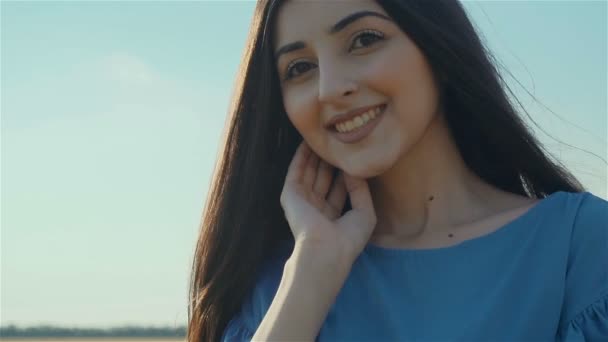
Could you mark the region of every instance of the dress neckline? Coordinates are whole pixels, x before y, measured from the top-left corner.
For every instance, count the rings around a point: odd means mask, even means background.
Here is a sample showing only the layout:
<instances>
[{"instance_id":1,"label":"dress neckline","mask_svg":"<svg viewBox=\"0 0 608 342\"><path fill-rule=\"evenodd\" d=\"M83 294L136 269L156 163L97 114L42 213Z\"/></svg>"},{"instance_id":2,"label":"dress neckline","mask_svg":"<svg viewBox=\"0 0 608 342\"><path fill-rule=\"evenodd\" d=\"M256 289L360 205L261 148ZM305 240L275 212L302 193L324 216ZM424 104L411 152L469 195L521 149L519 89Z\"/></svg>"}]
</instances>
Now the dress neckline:
<instances>
[{"instance_id":1,"label":"dress neckline","mask_svg":"<svg viewBox=\"0 0 608 342\"><path fill-rule=\"evenodd\" d=\"M478 244L484 244L494 239L499 239L503 236L533 217L554 201L559 197L567 193L563 191L557 191L540 200L530 208L520 215L490 232L480 236L465 240L453 245L443 247L414 249L414 248L383 247L370 242L368 242L364 249L364 253L376 255L396 256L397 255L427 255L440 254L454 252L474 246Z\"/></svg>"}]
</instances>

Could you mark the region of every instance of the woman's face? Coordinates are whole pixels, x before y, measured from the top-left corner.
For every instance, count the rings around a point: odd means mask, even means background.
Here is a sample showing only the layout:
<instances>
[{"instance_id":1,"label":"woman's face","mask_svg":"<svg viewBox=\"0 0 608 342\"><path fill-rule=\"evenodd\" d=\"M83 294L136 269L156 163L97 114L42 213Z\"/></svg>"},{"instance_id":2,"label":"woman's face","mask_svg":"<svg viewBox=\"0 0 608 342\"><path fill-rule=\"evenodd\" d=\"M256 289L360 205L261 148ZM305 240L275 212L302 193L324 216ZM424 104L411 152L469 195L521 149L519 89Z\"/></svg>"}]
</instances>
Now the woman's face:
<instances>
[{"instance_id":1,"label":"woman's face","mask_svg":"<svg viewBox=\"0 0 608 342\"><path fill-rule=\"evenodd\" d=\"M279 10L274 35L274 48L285 109L291 122L311 147L322 159L352 175L367 178L379 175L390 168L421 138L437 111L438 93L430 68L420 50L377 3L371 0L325 1L288 0Z\"/></svg>"}]
</instances>

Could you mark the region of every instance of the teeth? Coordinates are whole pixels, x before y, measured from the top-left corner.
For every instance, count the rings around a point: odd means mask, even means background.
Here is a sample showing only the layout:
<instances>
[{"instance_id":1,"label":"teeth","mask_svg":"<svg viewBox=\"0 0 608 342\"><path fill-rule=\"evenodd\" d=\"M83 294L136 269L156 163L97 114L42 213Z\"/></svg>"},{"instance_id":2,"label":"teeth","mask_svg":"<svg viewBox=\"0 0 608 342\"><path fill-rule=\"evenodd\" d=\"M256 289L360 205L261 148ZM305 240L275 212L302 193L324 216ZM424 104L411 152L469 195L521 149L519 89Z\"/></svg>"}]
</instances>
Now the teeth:
<instances>
[{"instance_id":1,"label":"teeth","mask_svg":"<svg viewBox=\"0 0 608 342\"><path fill-rule=\"evenodd\" d=\"M336 124L335 127L338 132L343 133L351 131L365 125L369 121L373 119L382 112L380 107L375 108L370 110L348 121Z\"/></svg>"}]
</instances>

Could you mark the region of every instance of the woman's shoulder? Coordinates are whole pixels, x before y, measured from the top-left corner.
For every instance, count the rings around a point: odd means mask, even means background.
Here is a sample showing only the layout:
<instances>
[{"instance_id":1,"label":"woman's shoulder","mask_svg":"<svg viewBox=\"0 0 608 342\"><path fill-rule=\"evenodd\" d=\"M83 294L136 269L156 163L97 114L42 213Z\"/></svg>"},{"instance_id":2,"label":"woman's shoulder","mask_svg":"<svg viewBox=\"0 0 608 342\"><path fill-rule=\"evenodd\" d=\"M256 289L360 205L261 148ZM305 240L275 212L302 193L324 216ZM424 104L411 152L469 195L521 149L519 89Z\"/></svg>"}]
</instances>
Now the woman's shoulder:
<instances>
[{"instance_id":1,"label":"woman's shoulder","mask_svg":"<svg viewBox=\"0 0 608 342\"><path fill-rule=\"evenodd\" d=\"M278 241L268 255L264 260L259 269L256 282L253 290L252 297L256 305L255 310L256 308L258 314L265 314L272 301L277 290L282 276L285 263L291 255L293 248L293 242L288 240L284 241Z\"/></svg>"},{"instance_id":2,"label":"woman's shoulder","mask_svg":"<svg viewBox=\"0 0 608 342\"><path fill-rule=\"evenodd\" d=\"M275 246L264 260L260 267L257 275L257 279L252 292L251 299L256 316L263 318L271 303L277 290L281 280L285 263L290 256L293 249L293 242L287 241L278 241Z\"/></svg>"},{"instance_id":3,"label":"woman's shoulder","mask_svg":"<svg viewBox=\"0 0 608 342\"><path fill-rule=\"evenodd\" d=\"M279 241L266 257L258 268L253 286L244 300L239 311L229 322L222 336L221 341L250 340L269 308L279 287L282 276L285 263L291 254L293 246L293 242L285 241Z\"/></svg>"},{"instance_id":4,"label":"woman's shoulder","mask_svg":"<svg viewBox=\"0 0 608 342\"><path fill-rule=\"evenodd\" d=\"M597 196L589 192L559 192L564 195L564 199L561 205L554 207L555 215L565 222L570 224L570 244L572 248L585 248L592 247L588 244L596 245L598 252L608 247L608 201Z\"/></svg>"},{"instance_id":5,"label":"woman's shoulder","mask_svg":"<svg viewBox=\"0 0 608 342\"><path fill-rule=\"evenodd\" d=\"M608 264L608 241L608 202L601 198L589 192L569 192L561 191L549 196L554 198L553 205L547 205L539 213L551 223L552 229L546 231L547 234L559 234L569 249L568 258L570 264L581 258L581 254L590 257L599 257L604 256Z\"/></svg>"},{"instance_id":6,"label":"woman's shoulder","mask_svg":"<svg viewBox=\"0 0 608 342\"><path fill-rule=\"evenodd\" d=\"M587 229L596 230L600 232L605 231L608 224L608 201L605 200L589 192L581 192L579 193L568 193L571 202L577 206L577 211L575 219L575 224L578 229Z\"/></svg>"},{"instance_id":7,"label":"woman's shoulder","mask_svg":"<svg viewBox=\"0 0 608 342\"><path fill-rule=\"evenodd\" d=\"M608 201L605 200L589 192L581 192L579 193L567 193L567 206L571 207L572 216L571 221L569 261L569 271L572 272L572 268L576 266L582 269L600 267L596 270L603 274L604 279L601 285L608 290Z\"/></svg>"}]
</instances>

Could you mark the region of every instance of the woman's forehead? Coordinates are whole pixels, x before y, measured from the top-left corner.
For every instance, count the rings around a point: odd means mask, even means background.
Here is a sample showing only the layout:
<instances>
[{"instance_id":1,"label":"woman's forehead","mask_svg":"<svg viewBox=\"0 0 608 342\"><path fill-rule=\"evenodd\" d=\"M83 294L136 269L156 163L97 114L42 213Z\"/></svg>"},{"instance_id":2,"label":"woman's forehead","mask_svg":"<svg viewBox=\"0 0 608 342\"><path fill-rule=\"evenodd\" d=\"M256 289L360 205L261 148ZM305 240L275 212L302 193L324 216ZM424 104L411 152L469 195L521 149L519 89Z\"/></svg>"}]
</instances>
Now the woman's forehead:
<instances>
[{"instance_id":1,"label":"woman's forehead","mask_svg":"<svg viewBox=\"0 0 608 342\"><path fill-rule=\"evenodd\" d=\"M368 10L384 14L386 14L382 7L372 0L288 0L282 4L278 10L273 30L275 46L279 46L293 41L311 39L316 36L327 35L331 27L345 17L355 12Z\"/></svg>"}]
</instances>

